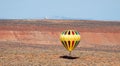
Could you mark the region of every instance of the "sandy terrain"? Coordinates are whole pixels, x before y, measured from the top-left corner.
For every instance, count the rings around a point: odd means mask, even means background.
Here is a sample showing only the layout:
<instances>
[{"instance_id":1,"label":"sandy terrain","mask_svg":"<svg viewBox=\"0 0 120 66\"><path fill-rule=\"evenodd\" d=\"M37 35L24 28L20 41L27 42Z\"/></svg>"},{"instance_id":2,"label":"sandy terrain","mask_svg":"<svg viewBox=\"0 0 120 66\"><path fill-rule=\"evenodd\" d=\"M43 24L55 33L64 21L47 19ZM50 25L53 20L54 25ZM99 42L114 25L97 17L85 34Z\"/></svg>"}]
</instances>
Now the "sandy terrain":
<instances>
[{"instance_id":1,"label":"sandy terrain","mask_svg":"<svg viewBox=\"0 0 120 66\"><path fill-rule=\"evenodd\" d=\"M120 22L110 21L99 21L79 20L0 20L0 66L119 66L120 64ZM68 52L62 45L59 40L59 35L63 30L67 30L65 29L74 29L80 32L82 39L80 43L76 49L72 52L72 56L73 56L71 59L67 57L68 53Z\"/></svg>"}]
</instances>

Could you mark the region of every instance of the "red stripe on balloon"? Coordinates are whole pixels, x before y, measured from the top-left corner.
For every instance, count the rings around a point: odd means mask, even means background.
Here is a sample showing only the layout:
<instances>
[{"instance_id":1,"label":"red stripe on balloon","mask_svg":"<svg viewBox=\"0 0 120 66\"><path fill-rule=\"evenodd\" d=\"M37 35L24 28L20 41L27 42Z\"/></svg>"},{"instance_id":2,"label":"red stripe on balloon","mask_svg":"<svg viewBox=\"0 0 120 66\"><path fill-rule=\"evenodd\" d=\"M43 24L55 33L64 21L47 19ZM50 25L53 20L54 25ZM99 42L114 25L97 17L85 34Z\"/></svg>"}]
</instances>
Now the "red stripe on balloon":
<instances>
[{"instance_id":1,"label":"red stripe on balloon","mask_svg":"<svg viewBox=\"0 0 120 66\"><path fill-rule=\"evenodd\" d=\"M74 41L72 41L72 48L74 44Z\"/></svg>"},{"instance_id":2,"label":"red stripe on balloon","mask_svg":"<svg viewBox=\"0 0 120 66\"><path fill-rule=\"evenodd\" d=\"M74 32L72 31L73 36L74 34Z\"/></svg>"}]
</instances>

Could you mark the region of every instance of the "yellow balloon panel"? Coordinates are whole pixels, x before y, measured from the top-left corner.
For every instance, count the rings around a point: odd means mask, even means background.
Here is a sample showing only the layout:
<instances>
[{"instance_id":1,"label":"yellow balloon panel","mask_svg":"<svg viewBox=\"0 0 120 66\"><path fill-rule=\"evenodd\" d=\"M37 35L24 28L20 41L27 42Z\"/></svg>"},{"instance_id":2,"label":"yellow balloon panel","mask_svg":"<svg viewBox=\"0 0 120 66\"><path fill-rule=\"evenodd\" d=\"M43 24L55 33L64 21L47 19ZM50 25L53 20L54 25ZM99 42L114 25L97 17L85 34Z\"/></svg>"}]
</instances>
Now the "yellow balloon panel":
<instances>
[{"instance_id":1,"label":"yellow balloon panel","mask_svg":"<svg viewBox=\"0 0 120 66\"><path fill-rule=\"evenodd\" d=\"M63 45L68 51L72 51L79 43L81 39L80 36L79 32L72 30L67 30L63 32L62 32L60 36L60 39Z\"/></svg>"}]
</instances>

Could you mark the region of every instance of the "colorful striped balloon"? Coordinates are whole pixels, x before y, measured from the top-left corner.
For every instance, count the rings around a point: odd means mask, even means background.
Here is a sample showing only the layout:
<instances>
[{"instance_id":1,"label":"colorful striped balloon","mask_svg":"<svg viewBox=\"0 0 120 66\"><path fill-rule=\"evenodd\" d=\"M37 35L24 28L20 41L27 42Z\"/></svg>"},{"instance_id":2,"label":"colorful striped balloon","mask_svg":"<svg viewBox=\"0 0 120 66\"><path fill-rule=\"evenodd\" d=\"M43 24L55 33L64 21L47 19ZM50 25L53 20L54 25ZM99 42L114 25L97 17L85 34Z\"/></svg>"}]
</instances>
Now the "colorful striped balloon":
<instances>
[{"instance_id":1,"label":"colorful striped balloon","mask_svg":"<svg viewBox=\"0 0 120 66\"><path fill-rule=\"evenodd\" d=\"M81 38L79 32L78 32L74 30L66 30L62 32L60 36L60 39L63 45L67 50L71 52L79 43Z\"/></svg>"}]
</instances>

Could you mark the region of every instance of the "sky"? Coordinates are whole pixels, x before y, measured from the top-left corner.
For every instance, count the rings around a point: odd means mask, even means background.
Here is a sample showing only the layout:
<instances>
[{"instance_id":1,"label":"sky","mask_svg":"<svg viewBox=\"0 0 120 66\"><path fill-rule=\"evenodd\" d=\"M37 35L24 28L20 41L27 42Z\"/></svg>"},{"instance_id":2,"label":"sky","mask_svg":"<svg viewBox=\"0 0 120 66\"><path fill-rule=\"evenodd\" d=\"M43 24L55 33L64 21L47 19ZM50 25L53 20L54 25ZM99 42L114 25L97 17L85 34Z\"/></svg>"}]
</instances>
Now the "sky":
<instances>
[{"instance_id":1,"label":"sky","mask_svg":"<svg viewBox=\"0 0 120 66\"><path fill-rule=\"evenodd\" d=\"M120 21L120 0L0 0L0 19L39 19L47 17L51 19L57 17L64 17L76 19L83 19L100 20L116 20Z\"/></svg>"}]
</instances>

